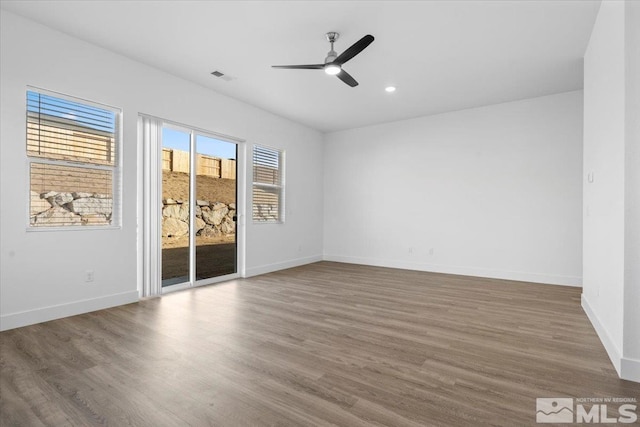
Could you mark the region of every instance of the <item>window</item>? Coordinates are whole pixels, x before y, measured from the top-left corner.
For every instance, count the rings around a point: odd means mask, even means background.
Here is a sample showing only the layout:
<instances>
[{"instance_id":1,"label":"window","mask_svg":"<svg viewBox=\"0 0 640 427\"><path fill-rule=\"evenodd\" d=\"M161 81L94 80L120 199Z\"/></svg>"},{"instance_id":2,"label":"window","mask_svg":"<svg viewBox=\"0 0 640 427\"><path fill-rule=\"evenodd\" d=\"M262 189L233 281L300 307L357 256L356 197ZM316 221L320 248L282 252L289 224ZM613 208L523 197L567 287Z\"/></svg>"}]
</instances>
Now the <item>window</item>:
<instances>
[{"instance_id":1,"label":"window","mask_svg":"<svg viewBox=\"0 0 640 427\"><path fill-rule=\"evenodd\" d=\"M284 222L284 152L270 148L259 146L254 146L253 151L253 218L254 222Z\"/></svg>"},{"instance_id":2,"label":"window","mask_svg":"<svg viewBox=\"0 0 640 427\"><path fill-rule=\"evenodd\" d=\"M67 97L61 97L33 91L27 91L27 137L26 146L29 163L30 186L29 225L35 227L118 226L119 196L116 183L119 176L118 164L120 111L109 107Z\"/></svg>"}]
</instances>

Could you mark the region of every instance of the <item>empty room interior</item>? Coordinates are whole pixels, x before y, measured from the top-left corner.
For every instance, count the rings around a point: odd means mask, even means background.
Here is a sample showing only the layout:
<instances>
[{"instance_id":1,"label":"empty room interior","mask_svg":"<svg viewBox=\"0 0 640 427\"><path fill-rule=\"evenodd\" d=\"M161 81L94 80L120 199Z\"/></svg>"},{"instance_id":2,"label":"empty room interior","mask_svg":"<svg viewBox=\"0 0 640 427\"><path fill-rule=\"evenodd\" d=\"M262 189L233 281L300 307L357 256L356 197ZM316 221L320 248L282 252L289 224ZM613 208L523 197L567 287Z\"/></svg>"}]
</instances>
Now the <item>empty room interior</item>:
<instances>
[{"instance_id":1,"label":"empty room interior","mask_svg":"<svg viewBox=\"0 0 640 427\"><path fill-rule=\"evenodd\" d=\"M262 426L451 426L640 423L640 15L640 1L607 0L537 1L17 1L2 0L0 39L0 426Z\"/></svg>"}]
</instances>

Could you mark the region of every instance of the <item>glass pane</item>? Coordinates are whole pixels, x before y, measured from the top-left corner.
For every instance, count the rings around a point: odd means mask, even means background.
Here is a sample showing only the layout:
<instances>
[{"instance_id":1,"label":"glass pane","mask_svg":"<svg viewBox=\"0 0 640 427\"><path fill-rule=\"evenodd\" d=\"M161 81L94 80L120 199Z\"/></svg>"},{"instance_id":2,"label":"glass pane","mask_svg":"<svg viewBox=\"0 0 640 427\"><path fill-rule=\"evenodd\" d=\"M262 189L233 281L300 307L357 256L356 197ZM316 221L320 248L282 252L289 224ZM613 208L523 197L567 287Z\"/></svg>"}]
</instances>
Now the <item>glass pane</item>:
<instances>
[{"instance_id":1,"label":"glass pane","mask_svg":"<svg viewBox=\"0 0 640 427\"><path fill-rule=\"evenodd\" d=\"M282 153L277 150L257 145L253 147L253 199L252 214L254 222L279 222L282 218L282 172L281 168L282 158Z\"/></svg>"},{"instance_id":2,"label":"glass pane","mask_svg":"<svg viewBox=\"0 0 640 427\"><path fill-rule=\"evenodd\" d=\"M108 225L112 224L113 202L112 186L113 178L113 171L100 169L62 165L57 165L32 162L30 168L30 225L36 227L77 226L93 226Z\"/></svg>"},{"instance_id":3,"label":"glass pane","mask_svg":"<svg viewBox=\"0 0 640 427\"><path fill-rule=\"evenodd\" d=\"M235 273L237 269L236 264L236 144L218 140L200 135L196 135L196 141L197 153L196 172L196 276L197 280Z\"/></svg>"},{"instance_id":4,"label":"glass pane","mask_svg":"<svg viewBox=\"0 0 640 427\"><path fill-rule=\"evenodd\" d=\"M102 165L115 166L116 112L72 101L30 91L27 91L27 155L51 159L73 161Z\"/></svg>"},{"instance_id":5,"label":"glass pane","mask_svg":"<svg viewBox=\"0 0 640 427\"><path fill-rule=\"evenodd\" d=\"M263 188L256 184L253 185L253 221L267 221L276 222L280 220L280 198L281 190L278 188Z\"/></svg>"},{"instance_id":6,"label":"glass pane","mask_svg":"<svg viewBox=\"0 0 640 427\"><path fill-rule=\"evenodd\" d=\"M189 191L190 134L167 128L163 128L162 139L162 245L162 285L166 286L189 281Z\"/></svg>"}]
</instances>

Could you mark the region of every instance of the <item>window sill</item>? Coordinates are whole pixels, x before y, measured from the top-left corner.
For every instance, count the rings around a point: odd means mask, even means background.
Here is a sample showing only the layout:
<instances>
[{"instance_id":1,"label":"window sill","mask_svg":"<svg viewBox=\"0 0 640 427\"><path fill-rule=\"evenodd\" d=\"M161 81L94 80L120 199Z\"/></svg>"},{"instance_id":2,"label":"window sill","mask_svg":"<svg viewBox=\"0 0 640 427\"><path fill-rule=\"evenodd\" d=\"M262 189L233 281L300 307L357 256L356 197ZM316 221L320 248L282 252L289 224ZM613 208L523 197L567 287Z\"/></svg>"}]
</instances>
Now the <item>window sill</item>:
<instances>
[{"instance_id":1,"label":"window sill","mask_svg":"<svg viewBox=\"0 0 640 427\"><path fill-rule=\"evenodd\" d=\"M122 225L113 225L109 226L75 226L71 227L67 226L55 227L37 227L27 226L26 229L27 232L33 232L37 233L44 232L66 232L85 231L108 230L118 230L122 229Z\"/></svg>"}]
</instances>

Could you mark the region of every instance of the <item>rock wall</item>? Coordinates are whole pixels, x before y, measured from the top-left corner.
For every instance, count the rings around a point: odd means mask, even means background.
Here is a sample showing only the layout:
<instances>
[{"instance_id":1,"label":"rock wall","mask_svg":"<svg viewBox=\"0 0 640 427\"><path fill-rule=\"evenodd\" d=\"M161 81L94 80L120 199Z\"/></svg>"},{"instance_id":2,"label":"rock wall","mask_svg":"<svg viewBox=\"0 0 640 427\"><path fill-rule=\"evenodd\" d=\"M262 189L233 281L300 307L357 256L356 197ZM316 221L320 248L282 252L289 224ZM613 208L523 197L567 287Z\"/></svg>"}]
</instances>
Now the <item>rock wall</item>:
<instances>
[{"instance_id":1,"label":"rock wall","mask_svg":"<svg viewBox=\"0 0 640 427\"><path fill-rule=\"evenodd\" d=\"M113 203L111 196L95 193L69 192L61 192L51 191L40 194L31 190L30 215L30 222L32 226L56 226L107 225L111 224ZM236 223L233 219L236 214L236 203L227 204L202 200L197 200L195 210L196 234L210 237L235 234ZM162 211L162 237L179 237L189 235L189 203L181 200L164 199Z\"/></svg>"},{"instance_id":2,"label":"rock wall","mask_svg":"<svg viewBox=\"0 0 640 427\"><path fill-rule=\"evenodd\" d=\"M201 235L207 237L213 237L223 235L235 234L236 223L233 219L236 214L236 207L235 203L226 204L219 202L212 202L204 200L197 200L195 208L195 223L196 235ZM179 237L189 235L189 203L181 200L164 199L162 211L162 237Z\"/></svg>"},{"instance_id":3,"label":"rock wall","mask_svg":"<svg viewBox=\"0 0 640 427\"><path fill-rule=\"evenodd\" d=\"M30 225L38 226L110 225L112 216L113 204L111 196L97 193L73 192L61 192L51 191L44 193L31 192L30 211Z\"/></svg>"}]
</instances>

